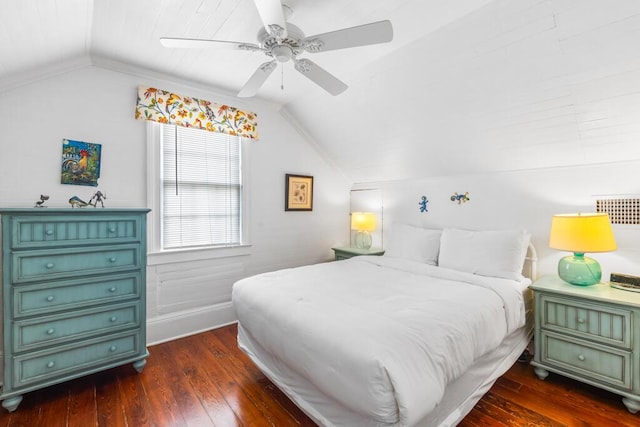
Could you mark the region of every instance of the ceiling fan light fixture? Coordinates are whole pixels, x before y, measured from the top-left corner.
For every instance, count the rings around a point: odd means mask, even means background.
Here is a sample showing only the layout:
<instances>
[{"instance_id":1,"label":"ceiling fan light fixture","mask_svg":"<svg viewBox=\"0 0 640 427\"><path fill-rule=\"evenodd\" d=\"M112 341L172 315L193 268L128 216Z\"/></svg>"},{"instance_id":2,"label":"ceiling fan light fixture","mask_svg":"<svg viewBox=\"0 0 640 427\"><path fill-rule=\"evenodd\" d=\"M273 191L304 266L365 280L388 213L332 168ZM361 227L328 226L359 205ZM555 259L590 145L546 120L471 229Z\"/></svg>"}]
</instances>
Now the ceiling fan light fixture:
<instances>
[{"instance_id":1,"label":"ceiling fan light fixture","mask_svg":"<svg viewBox=\"0 0 640 427\"><path fill-rule=\"evenodd\" d=\"M284 45L276 45L271 50L271 56L277 61L283 63L289 61L293 57L293 53L292 49L288 46Z\"/></svg>"},{"instance_id":2,"label":"ceiling fan light fixture","mask_svg":"<svg viewBox=\"0 0 640 427\"><path fill-rule=\"evenodd\" d=\"M257 33L257 44L224 40L220 40L162 37L160 41L166 47L196 48L215 47L226 47L244 51L254 52L259 51L270 57L268 61L259 66L238 94L241 98L253 96L277 67L277 63L293 62L295 70L332 95L339 95L349 87L337 78L314 62L305 58L297 59L301 53L306 52L314 54L324 52L389 42L393 40L393 28L391 22L387 20L331 31L306 37L303 31L295 25L288 22L299 0L253 0L263 24Z\"/></svg>"}]
</instances>

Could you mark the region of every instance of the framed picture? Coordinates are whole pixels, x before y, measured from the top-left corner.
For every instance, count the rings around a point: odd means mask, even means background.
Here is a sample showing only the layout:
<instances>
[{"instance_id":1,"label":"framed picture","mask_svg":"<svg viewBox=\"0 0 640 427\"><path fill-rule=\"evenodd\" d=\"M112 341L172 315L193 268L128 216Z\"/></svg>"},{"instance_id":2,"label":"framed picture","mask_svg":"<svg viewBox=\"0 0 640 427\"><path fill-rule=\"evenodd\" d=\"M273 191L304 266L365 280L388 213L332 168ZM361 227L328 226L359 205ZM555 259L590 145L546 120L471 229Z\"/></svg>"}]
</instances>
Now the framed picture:
<instances>
[{"instance_id":1,"label":"framed picture","mask_svg":"<svg viewBox=\"0 0 640 427\"><path fill-rule=\"evenodd\" d=\"M62 145L61 174L61 183L66 184L92 186L97 186L100 175L101 157L101 144L97 144L67 139L63 139Z\"/></svg>"},{"instance_id":2,"label":"framed picture","mask_svg":"<svg viewBox=\"0 0 640 427\"><path fill-rule=\"evenodd\" d=\"M286 174L285 179L285 211L312 211L313 203L313 176Z\"/></svg>"}]
</instances>

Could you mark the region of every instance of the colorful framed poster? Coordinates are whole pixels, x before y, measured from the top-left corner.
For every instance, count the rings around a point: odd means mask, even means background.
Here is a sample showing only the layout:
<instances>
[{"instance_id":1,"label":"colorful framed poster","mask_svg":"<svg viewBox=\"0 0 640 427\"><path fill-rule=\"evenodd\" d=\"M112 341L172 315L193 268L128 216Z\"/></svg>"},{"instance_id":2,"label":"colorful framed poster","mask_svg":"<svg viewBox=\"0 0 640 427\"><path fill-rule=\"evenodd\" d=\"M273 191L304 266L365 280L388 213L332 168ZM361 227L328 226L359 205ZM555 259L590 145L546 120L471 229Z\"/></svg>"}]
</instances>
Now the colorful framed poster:
<instances>
[{"instance_id":1,"label":"colorful framed poster","mask_svg":"<svg viewBox=\"0 0 640 427\"><path fill-rule=\"evenodd\" d=\"M285 211L312 211L313 201L313 176L286 174L285 181Z\"/></svg>"},{"instance_id":2,"label":"colorful framed poster","mask_svg":"<svg viewBox=\"0 0 640 427\"><path fill-rule=\"evenodd\" d=\"M79 141L63 139L62 150L61 184L67 184L93 186L98 186L98 178L100 177L101 153L101 145Z\"/></svg>"}]
</instances>

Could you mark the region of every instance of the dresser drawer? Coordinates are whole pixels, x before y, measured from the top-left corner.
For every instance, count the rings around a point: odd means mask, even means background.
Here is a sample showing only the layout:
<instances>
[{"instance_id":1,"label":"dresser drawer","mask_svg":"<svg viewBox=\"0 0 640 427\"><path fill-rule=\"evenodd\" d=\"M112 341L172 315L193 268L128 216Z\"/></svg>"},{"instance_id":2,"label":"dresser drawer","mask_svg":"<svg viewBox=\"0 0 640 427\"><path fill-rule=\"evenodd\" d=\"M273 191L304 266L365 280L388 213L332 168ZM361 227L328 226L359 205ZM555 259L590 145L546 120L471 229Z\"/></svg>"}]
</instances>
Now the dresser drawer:
<instances>
[{"instance_id":1,"label":"dresser drawer","mask_svg":"<svg viewBox=\"0 0 640 427\"><path fill-rule=\"evenodd\" d=\"M19 356L13 356L13 374L14 388L20 388L31 384L48 381L61 376L69 377L77 373L81 373L89 371L93 368L114 364L120 360L138 355L145 355L147 350L141 351L144 345L141 341L139 332L133 332L127 335L121 334L104 337L98 340L90 340L50 352L34 352Z\"/></svg>"},{"instance_id":2,"label":"dresser drawer","mask_svg":"<svg viewBox=\"0 0 640 427\"><path fill-rule=\"evenodd\" d=\"M11 243L11 248L29 248L95 244L100 243L115 243L138 242L141 238L141 222L139 217L117 217L102 215L92 215L75 215L39 217L13 217L11 221L11 232L12 236Z\"/></svg>"},{"instance_id":3,"label":"dresser drawer","mask_svg":"<svg viewBox=\"0 0 640 427\"><path fill-rule=\"evenodd\" d=\"M12 287L14 317L19 318L41 314L51 314L58 311L81 308L130 299L136 299L140 297L141 281L141 272L134 272L125 274L110 275L85 279L76 279L58 283L50 282L18 286Z\"/></svg>"},{"instance_id":4,"label":"dresser drawer","mask_svg":"<svg viewBox=\"0 0 640 427\"><path fill-rule=\"evenodd\" d=\"M574 336L599 342L608 345L613 345L627 349L632 349L633 314L630 309L618 308L610 305L598 304L597 302L577 301L571 299L543 294L538 301L539 306L537 311L541 317L539 321L542 328L553 331L570 334Z\"/></svg>"},{"instance_id":5,"label":"dresser drawer","mask_svg":"<svg viewBox=\"0 0 640 427\"><path fill-rule=\"evenodd\" d=\"M572 372L584 378L588 378L597 382L614 386L621 389L631 390L632 386L632 358L630 352L611 348L552 333L542 332L541 341L541 360L545 365L558 367L566 372Z\"/></svg>"},{"instance_id":6,"label":"dresser drawer","mask_svg":"<svg viewBox=\"0 0 640 427\"><path fill-rule=\"evenodd\" d=\"M119 245L117 246L104 246L84 248L73 248L50 250L44 250L24 252L17 251L12 253L12 279L14 283L20 283L61 278L84 276L95 274L105 274L138 268L140 264L140 245Z\"/></svg>"},{"instance_id":7,"label":"dresser drawer","mask_svg":"<svg viewBox=\"0 0 640 427\"><path fill-rule=\"evenodd\" d=\"M131 303L100 307L100 310L80 310L62 315L33 318L13 322L13 349L14 353L35 349L48 345L60 344L72 340L90 337L100 334L112 333L125 329L138 328L140 324L139 304L135 301Z\"/></svg>"}]
</instances>

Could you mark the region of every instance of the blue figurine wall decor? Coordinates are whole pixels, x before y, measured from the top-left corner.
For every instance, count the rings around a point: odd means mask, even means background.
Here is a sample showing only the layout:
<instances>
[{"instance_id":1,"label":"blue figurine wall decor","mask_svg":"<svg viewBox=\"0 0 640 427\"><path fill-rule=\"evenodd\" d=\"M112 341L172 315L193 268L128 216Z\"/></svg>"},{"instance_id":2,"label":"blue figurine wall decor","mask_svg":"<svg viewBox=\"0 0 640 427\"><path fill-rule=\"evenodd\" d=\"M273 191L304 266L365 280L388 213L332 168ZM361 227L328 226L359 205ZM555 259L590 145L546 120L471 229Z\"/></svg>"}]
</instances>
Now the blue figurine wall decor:
<instances>
[{"instance_id":1,"label":"blue figurine wall decor","mask_svg":"<svg viewBox=\"0 0 640 427\"><path fill-rule=\"evenodd\" d=\"M470 193L466 192L464 194L460 194L456 192L450 197L451 202L456 202L457 200L457 204L467 203L470 199L468 195Z\"/></svg>"},{"instance_id":2,"label":"blue figurine wall decor","mask_svg":"<svg viewBox=\"0 0 640 427\"><path fill-rule=\"evenodd\" d=\"M426 196L422 196L420 202L419 201L420 212L428 212L427 205L427 204L429 201Z\"/></svg>"}]
</instances>

